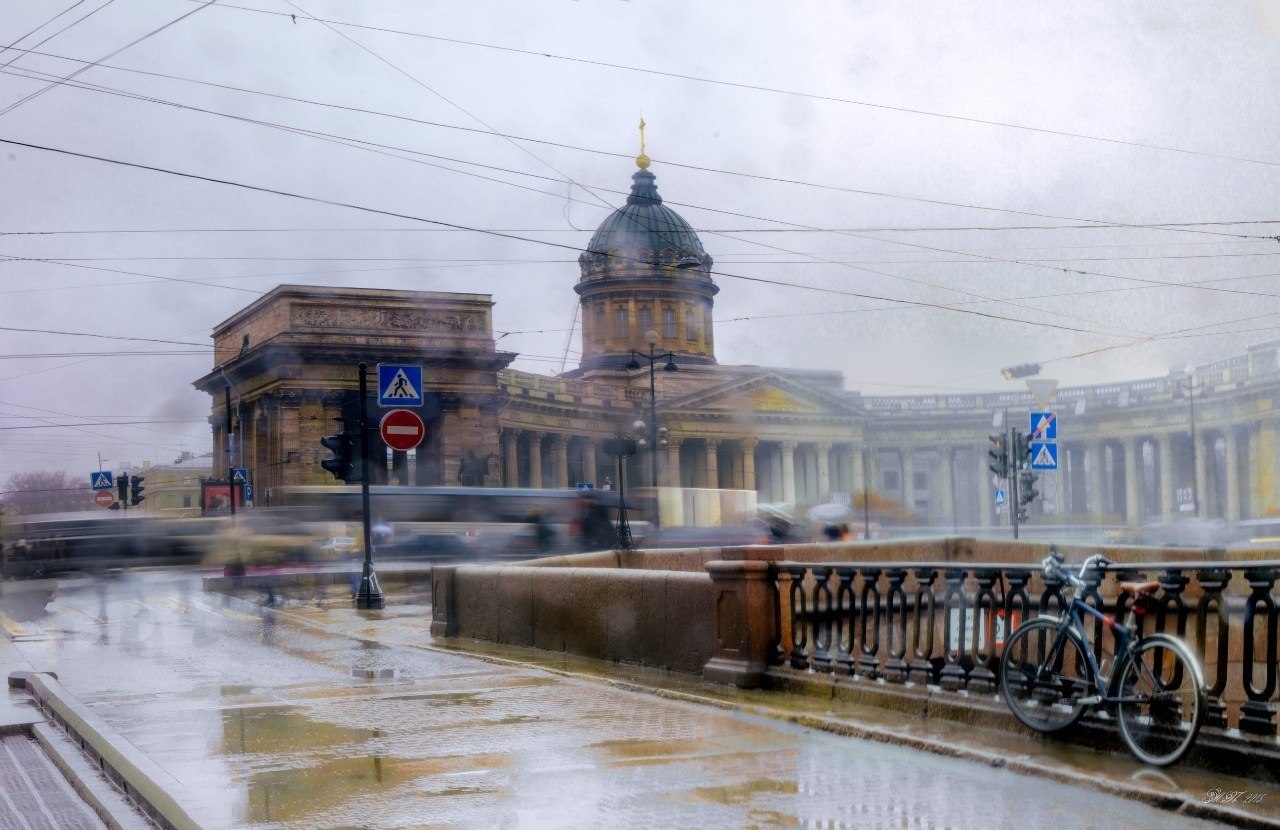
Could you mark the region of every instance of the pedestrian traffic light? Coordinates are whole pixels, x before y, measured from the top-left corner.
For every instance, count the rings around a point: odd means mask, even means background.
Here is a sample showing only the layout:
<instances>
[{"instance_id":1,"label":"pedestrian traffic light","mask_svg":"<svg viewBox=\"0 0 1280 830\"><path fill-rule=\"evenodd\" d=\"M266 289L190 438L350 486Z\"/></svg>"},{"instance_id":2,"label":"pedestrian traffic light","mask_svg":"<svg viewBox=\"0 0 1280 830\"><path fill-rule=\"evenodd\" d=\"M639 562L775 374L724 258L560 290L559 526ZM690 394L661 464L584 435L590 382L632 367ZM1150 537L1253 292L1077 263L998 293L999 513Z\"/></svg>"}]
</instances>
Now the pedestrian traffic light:
<instances>
[{"instance_id":1,"label":"pedestrian traffic light","mask_svg":"<svg viewBox=\"0 0 1280 830\"><path fill-rule=\"evenodd\" d=\"M130 496L129 505L134 506L138 505L146 498L142 494L145 489L143 485L144 477L133 475L135 476L129 477L130 491ZM122 476L122 480L126 477Z\"/></svg>"},{"instance_id":2,"label":"pedestrian traffic light","mask_svg":"<svg viewBox=\"0 0 1280 830\"><path fill-rule=\"evenodd\" d=\"M1039 491L1034 488L1035 483L1041 476L1028 469L1021 472L1019 478L1019 490L1018 494L1020 505L1029 505L1040 495Z\"/></svg>"},{"instance_id":3,"label":"pedestrian traffic light","mask_svg":"<svg viewBox=\"0 0 1280 830\"><path fill-rule=\"evenodd\" d=\"M993 462L989 466L990 471L1000 478L1008 478L1009 472L1009 462L1006 444L1006 436L1002 433L989 436L989 440L994 446L988 453Z\"/></svg>"},{"instance_id":4,"label":"pedestrian traffic light","mask_svg":"<svg viewBox=\"0 0 1280 830\"><path fill-rule=\"evenodd\" d=\"M348 428L349 418L335 418L343 427L342 434L322 437L321 444L333 453L333 457L321 461L322 468L331 473L337 479L347 482L358 482L362 478L360 466L356 462L356 451L355 442L358 434Z\"/></svg>"}]
</instances>

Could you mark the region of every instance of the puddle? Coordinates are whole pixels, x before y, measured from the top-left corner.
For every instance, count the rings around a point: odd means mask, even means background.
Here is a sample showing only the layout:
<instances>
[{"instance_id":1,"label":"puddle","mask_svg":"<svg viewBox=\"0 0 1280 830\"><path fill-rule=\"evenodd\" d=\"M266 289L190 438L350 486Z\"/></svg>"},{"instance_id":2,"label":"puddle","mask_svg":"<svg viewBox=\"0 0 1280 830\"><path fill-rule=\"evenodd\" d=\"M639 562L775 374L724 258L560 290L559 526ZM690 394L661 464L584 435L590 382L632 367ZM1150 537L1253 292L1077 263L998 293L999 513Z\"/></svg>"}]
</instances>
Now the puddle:
<instances>
[{"instance_id":1,"label":"puddle","mask_svg":"<svg viewBox=\"0 0 1280 830\"><path fill-rule=\"evenodd\" d=\"M665 758L671 756L683 756L703 754L708 750L708 743L692 740L633 740L619 739L588 744L586 748L599 749L618 759Z\"/></svg>"},{"instance_id":2,"label":"puddle","mask_svg":"<svg viewBox=\"0 0 1280 830\"><path fill-rule=\"evenodd\" d=\"M378 735L377 730L346 727L309 718L298 707L288 706L223 709L221 713L223 724L221 752L232 755L244 755L289 753L320 749L336 749L365 741Z\"/></svg>"},{"instance_id":3,"label":"puddle","mask_svg":"<svg viewBox=\"0 0 1280 830\"><path fill-rule=\"evenodd\" d=\"M350 799L367 799L370 794L389 794L396 790L400 796L465 797L488 791L481 787L458 785L440 789L415 785L418 780L435 776L501 768L510 762L505 755L475 755L421 759L369 756L335 759L304 768L255 772L247 778L247 800L244 805L242 819L250 823L289 822L330 813Z\"/></svg>"},{"instance_id":4,"label":"puddle","mask_svg":"<svg viewBox=\"0 0 1280 830\"><path fill-rule=\"evenodd\" d=\"M726 805L738 806L746 804L758 796L765 795L783 795L792 796L799 793L798 782L775 779L756 779L738 784L719 787L696 787L691 790L691 798Z\"/></svg>"}]
</instances>

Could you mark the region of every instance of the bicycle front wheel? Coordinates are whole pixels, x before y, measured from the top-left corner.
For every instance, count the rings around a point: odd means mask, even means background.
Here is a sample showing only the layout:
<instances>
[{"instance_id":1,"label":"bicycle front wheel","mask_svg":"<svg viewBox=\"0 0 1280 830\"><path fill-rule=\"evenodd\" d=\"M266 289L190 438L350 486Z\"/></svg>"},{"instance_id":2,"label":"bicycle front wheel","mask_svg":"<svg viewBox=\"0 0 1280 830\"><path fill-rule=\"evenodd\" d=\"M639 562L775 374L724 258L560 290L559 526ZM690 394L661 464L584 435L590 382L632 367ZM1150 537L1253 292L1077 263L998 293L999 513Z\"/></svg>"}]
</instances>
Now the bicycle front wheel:
<instances>
[{"instance_id":1,"label":"bicycle front wheel","mask_svg":"<svg viewBox=\"0 0 1280 830\"><path fill-rule=\"evenodd\" d=\"M1198 663L1183 641L1167 635L1155 634L1140 641L1128 656L1116 687L1118 720L1123 739L1133 754L1145 763L1157 766L1167 766L1180 760L1194 743L1202 724L1206 706L1202 677Z\"/></svg>"},{"instance_id":2,"label":"bicycle front wheel","mask_svg":"<svg viewBox=\"0 0 1280 830\"><path fill-rule=\"evenodd\" d=\"M1094 692L1094 675L1086 656L1086 647L1077 632L1070 627L1061 628L1058 620L1042 617L1030 620L1019 626L1005 643L1001 659L1002 693L1007 705L1022 724L1041 732L1056 732L1074 724L1087 706L1080 701Z\"/></svg>"}]
</instances>

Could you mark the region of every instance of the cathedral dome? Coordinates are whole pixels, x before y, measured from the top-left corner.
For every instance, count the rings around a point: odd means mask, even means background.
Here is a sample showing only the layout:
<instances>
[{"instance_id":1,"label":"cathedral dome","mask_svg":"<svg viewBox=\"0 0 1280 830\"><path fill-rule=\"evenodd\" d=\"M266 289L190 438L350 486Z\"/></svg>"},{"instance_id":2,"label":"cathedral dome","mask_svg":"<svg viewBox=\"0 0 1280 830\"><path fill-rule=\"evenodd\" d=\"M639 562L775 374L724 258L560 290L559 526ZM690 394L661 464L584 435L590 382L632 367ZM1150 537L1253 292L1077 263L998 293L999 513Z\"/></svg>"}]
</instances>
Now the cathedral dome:
<instances>
[{"instance_id":1,"label":"cathedral dome","mask_svg":"<svg viewBox=\"0 0 1280 830\"><path fill-rule=\"evenodd\" d=\"M656 177L646 169L648 158L641 157L642 168L632 175L633 184L626 204L607 217L597 229L583 257L591 260L592 256L617 257L622 261L612 264L610 271L643 265L676 266L683 260L696 259L700 262L706 255L698 235L678 213L664 205L656 187Z\"/></svg>"},{"instance_id":2,"label":"cathedral dome","mask_svg":"<svg viewBox=\"0 0 1280 830\"><path fill-rule=\"evenodd\" d=\"M670 352L678 364L715 364L712 315L713 299L719 290L711 275L713 260L705 251L696 232L678 213L663 204L642 148L627 203L606 217L579 258L581 276L574 290L580 296L583 342L583 356L578 369L625 369L630 363L633 350L646 351L652 342L660 354Z\"/></svg>"}]
</instances>

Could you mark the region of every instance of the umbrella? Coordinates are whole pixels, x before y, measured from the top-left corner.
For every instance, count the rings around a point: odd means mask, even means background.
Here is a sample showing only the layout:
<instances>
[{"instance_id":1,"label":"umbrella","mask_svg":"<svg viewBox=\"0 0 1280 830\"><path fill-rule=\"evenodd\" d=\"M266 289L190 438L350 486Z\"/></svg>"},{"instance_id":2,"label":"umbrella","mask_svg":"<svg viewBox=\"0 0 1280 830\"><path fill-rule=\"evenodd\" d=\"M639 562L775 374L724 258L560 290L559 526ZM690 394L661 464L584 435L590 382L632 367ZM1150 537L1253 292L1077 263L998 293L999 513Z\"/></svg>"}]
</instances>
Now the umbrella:
<instances>
[{"instance_id":1,"label":"umbrella","mask_svg":"<svg viewBox=\"0 0 1280 830\"><path fill-rule=\"evenodd\" d=\"M853 515L851 506L837 503L826 503L815 506L808 511L806 515L811 522L829 524L842 522L850 520Z\"/></svg>"}]
</instances>

